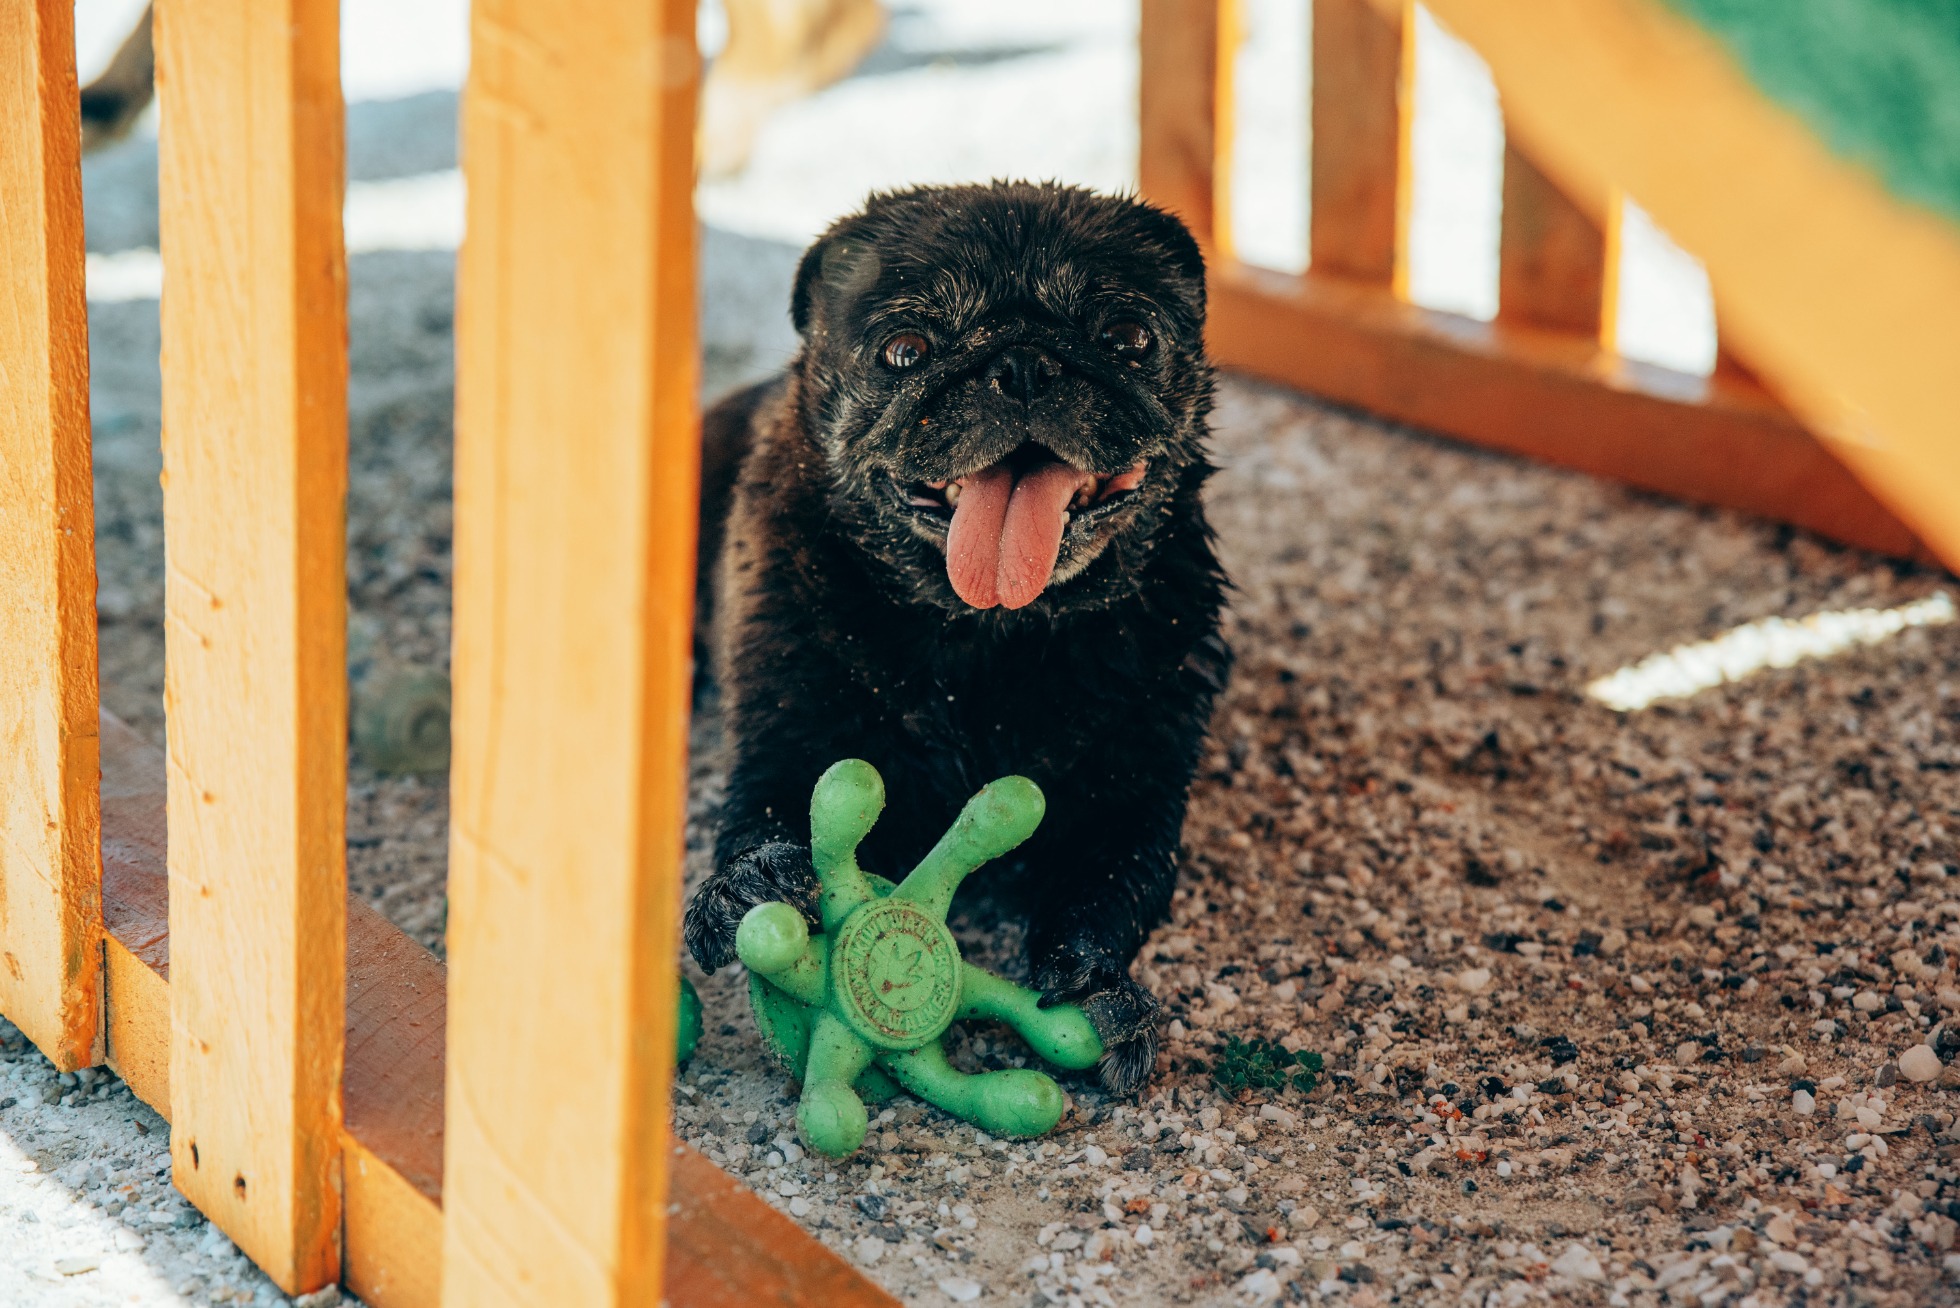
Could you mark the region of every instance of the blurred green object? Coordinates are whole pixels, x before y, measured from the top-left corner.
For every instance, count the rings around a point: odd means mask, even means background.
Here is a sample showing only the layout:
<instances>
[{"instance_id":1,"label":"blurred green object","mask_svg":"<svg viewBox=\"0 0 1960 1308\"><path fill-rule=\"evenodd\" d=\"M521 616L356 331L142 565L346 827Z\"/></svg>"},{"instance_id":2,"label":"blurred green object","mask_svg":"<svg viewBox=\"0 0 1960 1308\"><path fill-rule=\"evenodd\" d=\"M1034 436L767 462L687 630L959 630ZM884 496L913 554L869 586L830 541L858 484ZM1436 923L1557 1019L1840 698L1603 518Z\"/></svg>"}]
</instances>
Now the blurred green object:
<instances>
[{"instance_id":1,"label":"blurred green object","mask_svg":"<svg viewBox=\"0 0 1960 1308\"><path fill-rule=\"evenodd\" d=\"M677 1065L685 1062L693 1055L703 1030L702 1006L695 988L686 977L679 977L677 1033Z\"/></svg>"},{"instance_id":2,"label":"blurred green object","mask_svg":"<svg viewBox=\"0 0 1960 1308\"><path fill-rule=\"evenodd\" d=\"M1042 819L1046 803L1033 781L1013 775L993 782L972 798L942 839L898 886L862 872L855 851L884 808L883 780L869 763L848 759L829 768L818 782L811 802L811 852L821 887L822 934L812 935L800 911L785 903L763 903L750 910L738 929L736 950L751 976L750 995L759 1028L772 1049L804 1083L797 1121L806 1146L829 1157L844 1157L860 1147L869 1123L864 1099L882 1100L902 1088L998 1136L1030 1137L1052 1130L1066 1109L1066 1097L1050 1076L1028 1068L969 1075L951 1066L940 1041L952 1022L967 1017L1011 1024L1046 1061L1075 1070L1094 1065L1104 1049L1086 1015L1072 1004L1041 1009L1036 994L964 962L944 920L958 885L983 863L1009 852L1028 838Z\"/></svg>"},{"instance_id":3,"label":"blurred green object","mask_svg":"<svg viewBox=\"0 0 1960 1308\"><path fill-rule=\"evenodd\" d=\"M374 771L385 774L427 774L447 771L450 752L450 681L445 673L429 668L379 668L355 683L353 698L352 735L356 756Z\"/></svg>"},{"instance_id":4,"label":"blurred green object","mask_svg":"<svg viewBox=\"0 0 1960 1308\"><path fill-rule=\"evenodd\" d=\"M1960 3L1955 0L1663 0L1722 43L1758 88L1803 119L1838 155L1868 166L1894 195L1938 209L1948 220L1960 220Z\"/></svg>"},{"instance_id":5,"label":"blurred green object","mask_svg":"<svg viewBox=\"0 0 1960 1308\"><path fill-rule=\"evenodd\" d=\"M1318 1052L1292 1051L1265 1037L1255 1037L1249 1041L1227 1034L1215 1057L1212 1082L1220 1092L1228 1096L1235 1096L1247 1090L1283 1090L1290 1087L1305 1095L1315 1090L1324 1069L1324 1059Z\"/></svg>"}]
</instances>

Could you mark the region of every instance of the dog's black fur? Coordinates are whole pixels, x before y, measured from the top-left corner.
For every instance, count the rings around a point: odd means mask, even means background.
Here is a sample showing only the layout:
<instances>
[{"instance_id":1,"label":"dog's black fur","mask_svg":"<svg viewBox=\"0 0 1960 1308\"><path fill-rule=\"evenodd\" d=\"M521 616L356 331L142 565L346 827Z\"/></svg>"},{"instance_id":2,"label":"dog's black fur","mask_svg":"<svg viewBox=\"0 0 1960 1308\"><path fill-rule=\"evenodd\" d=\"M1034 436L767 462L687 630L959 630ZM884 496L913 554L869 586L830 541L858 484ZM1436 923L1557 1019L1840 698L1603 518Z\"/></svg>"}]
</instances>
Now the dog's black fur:
<instances>
[{"instance_id":1,"label":"dog's black fur","mask_svg":"<svg viewBox=\"0 0 1960 1308\"><path fill-rule=\"evenodd\" d=\"M1082 1002L1109 1047L1100 1075L1111 1091L1132 1092L1154 1072L1160 1003L1127 975L1135 951L1168 909L1189 782L1230 659L1218 629L1224 584L1201 505L1213 377L1203 352L1204 268L1198 246L1176 218L1141 203L1059 186L1003 183L883 194L831 229L801 260L791 309L804 346L785 376L729 397L706 417L703 552L720 563L702 605L716 610L717 666L734 756L712 874L687 907L685 939L704 970L732 962L736 924L754 903L783 898L815 918L816 890L806 845L811 785L834 760L861 756L882 772L891 804L862 851L867 868L900 877L930 846L976 788L1009 772L1031 776L1048 797L1046 821L1015 856L1022 876L975 879L1010 884L1025 921L1032 978L1049 1002ZM1050 586L1022 609L970 608L947 581L947 511L908 504L903 487L960 477L1008 456L1028 441L1105 478L1148 460L1141 486L1081 514L1066 533ZM1146 353L1118 358L1105 331L1115 322L1142 324L1154 339ZM930 346L923 363L898 370L882 354L896 333L915 333ZM1003 356L1042 368L1043 386L1018 388Z\"/></svg>"}]
</instances>

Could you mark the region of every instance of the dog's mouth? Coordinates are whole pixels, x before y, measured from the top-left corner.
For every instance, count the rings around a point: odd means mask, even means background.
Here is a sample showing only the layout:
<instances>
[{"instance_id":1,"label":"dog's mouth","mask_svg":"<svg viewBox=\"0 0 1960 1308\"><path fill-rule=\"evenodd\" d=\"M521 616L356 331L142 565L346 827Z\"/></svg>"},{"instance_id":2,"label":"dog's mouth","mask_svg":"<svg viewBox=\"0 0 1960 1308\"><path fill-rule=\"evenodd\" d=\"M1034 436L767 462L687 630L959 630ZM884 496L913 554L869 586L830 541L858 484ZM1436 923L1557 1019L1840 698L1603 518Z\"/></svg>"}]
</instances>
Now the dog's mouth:
<instances>
[{"instance_id":1,"label":"dog's mouth","mask_svg":"<svg viewBox=\"0 0 1960 1308\"><path fill-rule=\"evenodd\" d=\"M1118 473L1101 475L1075 467L1031 441L998 462L948 480L897 483L909 507L948 521L946 551L949 582L960 599L975 609L1025 607L1039 597L1053 576L1066 532L1072 527L1085 532L1114 511L1140 487L1148 468L1144 460Z\"/></svg>"}]
</instances>

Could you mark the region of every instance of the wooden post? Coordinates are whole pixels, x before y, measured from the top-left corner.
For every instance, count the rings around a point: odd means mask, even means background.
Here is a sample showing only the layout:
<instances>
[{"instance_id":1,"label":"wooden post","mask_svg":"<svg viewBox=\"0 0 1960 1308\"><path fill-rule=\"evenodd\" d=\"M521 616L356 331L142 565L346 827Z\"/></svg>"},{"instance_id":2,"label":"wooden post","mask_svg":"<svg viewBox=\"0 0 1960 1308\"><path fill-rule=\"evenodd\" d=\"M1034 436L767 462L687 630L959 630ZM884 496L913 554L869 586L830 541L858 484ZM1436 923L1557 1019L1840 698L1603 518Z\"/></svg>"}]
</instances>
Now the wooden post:
<instances>
[{"instance_id":1,"label":"wooden post","mask_svg":"<svg viewBox=\"0 0 1960 1308\"><path fill-rule=\"evenodd\" d=\"M463 129L470 209L459 277L455 623L443 1298L446 1305L654 1305L661 1296L685 789L698 462L692 172L697 67L694 0L478 0Z\"/></svg>"},{"instance_id":2,"label":"wooden post","mask_svg":"<svg viewBox=\"0 0 1960 1308\"><path fill-rule=\"evenodd\" d=\"M1312 270L1386 287L1399 297L1406 297L1414 53L1413 0L1314 0L1312 43L1310 262Z\"/></svg>"},{"instance_id":3,"label":"wooden post","mask_svg":"<svg viewBox=\"0 0 1960 1308\"><path fill-rule=\"evenodd\" d=\"M1139 191L1145 199L1181 217L1208 251L1228 253L1230 230L1230 160L1233 113L1232 67L1241 36L1238 0L1143 0L1139 32Z\"/></svg>"},{"instance_id":4,"label":"wooden post","mask_svg":"<svg viewBox=\"0 0 1960 1308\"><path fill-rule=\"evenodd\" d=\"M337 1280L344 954L346 331L340 212L344 184L337 0L164 0L155 10L161 104L160 181L165 522L170 564L166 586L172 1158L176 1185L289 1293Z\"/></svg>"},{"instance_id":5,"label":"wooden post","mask_svg":"<svg viewBox=\"0 0 1960 1308\"><path fill-rule=\"evenodd\" d=\"M1571 201L1511 140L1505 145L1500 243L1499 320L1575 332L1596 338L1605 350L1615 348L1619 274L1620 197L1614 192L1604 196L1594 210Z\"/></svg>"},{"instance_id":6,"label":"wooden post","mask_svg":"<svg viewBox=\"0 0 1960 1308\"><path fill-rule=\"evenodd\" d=\"M84 260L72 0L0 0L0 1007L62 1071L96 1062L101 938L95 589Z\"/></svg>"}]
</instances>

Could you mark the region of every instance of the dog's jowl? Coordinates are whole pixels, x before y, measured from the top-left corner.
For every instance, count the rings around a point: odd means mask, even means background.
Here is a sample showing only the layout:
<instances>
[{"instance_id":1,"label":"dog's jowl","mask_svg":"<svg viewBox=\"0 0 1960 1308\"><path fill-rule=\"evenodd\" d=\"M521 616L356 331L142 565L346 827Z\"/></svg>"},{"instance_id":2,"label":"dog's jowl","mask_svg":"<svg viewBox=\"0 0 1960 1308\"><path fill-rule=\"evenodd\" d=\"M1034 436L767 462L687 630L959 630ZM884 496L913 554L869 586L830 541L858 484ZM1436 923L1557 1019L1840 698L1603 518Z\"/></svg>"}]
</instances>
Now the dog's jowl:
<instances>
[{"instance_id":1,"label":"dog's jowl","mask_svg":"<svg viewBox=\"0 0 1960 1308\"><path fill-rule=\"evenodd\" d=\"M832 228L801 260L791 308L803 347L785 376L728 398L705 419L703 587L734 755L713 873L687 908L686 941L704 969L728 964L741 914L760 901L783 898L815 914L815 883L806 847L808 798L815 778L837 758L864 757L885 775L892 803L863 850L868 869L899 876L922 855L975 788L1008 772L1031 776L1048 796L1048 818L1010 867L985 874L1024 920L1032 979L1050 1000L1082 1003L1110 1048L1099 1072L1110 1090L1133 1091L1154 1071L1160 1004L1128 975L1136 949L1168 910L1188 784L1229 658L1218 631L1224 585L1201 506L1212 377L1203 352L1204 270L1198 246L1176 218L1134 201L1051 185L1000 184L885 194Z\"/></svg>"}]
</instances>

